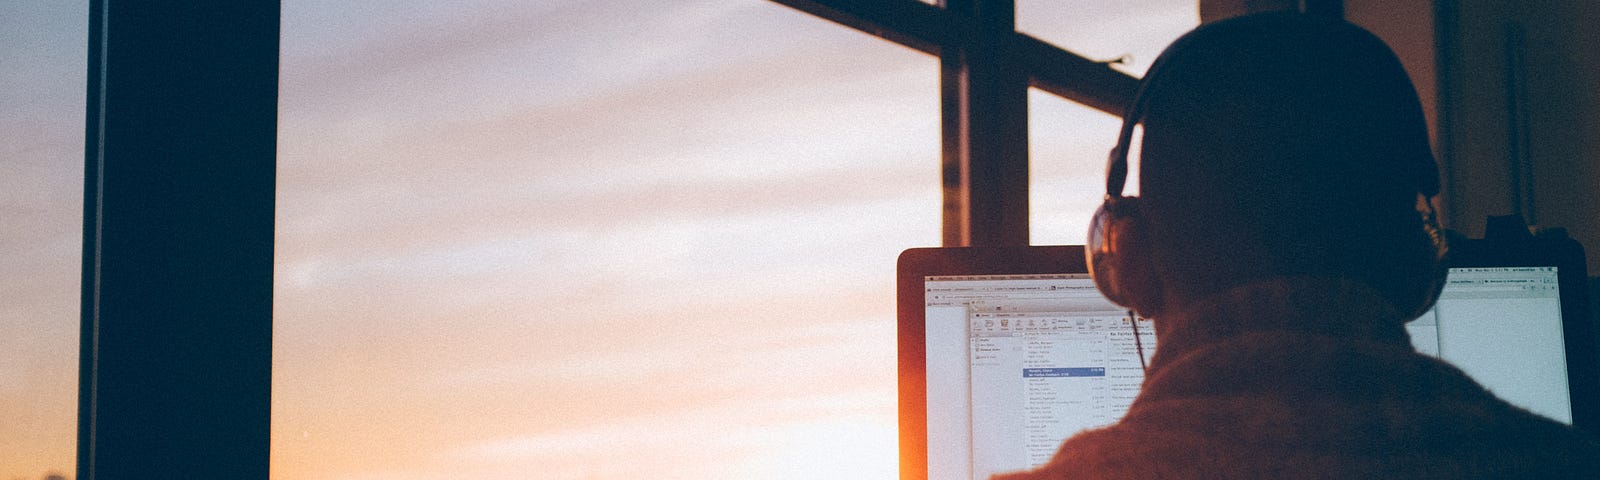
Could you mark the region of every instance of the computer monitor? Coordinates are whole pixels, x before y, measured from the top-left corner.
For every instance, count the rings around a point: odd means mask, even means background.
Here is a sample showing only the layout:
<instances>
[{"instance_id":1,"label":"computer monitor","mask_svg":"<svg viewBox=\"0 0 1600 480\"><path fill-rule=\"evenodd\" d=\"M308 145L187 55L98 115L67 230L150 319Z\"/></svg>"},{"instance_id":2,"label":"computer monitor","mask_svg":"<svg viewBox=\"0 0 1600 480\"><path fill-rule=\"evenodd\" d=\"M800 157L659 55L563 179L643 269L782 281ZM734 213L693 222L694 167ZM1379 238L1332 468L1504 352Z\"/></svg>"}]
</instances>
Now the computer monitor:
<instances>
[{"instance_id":1,"label":"computer monitor","mask_svg":"<svg viewBox=\"0 0 1600 480\"><path fill-rule=\"evenodd\" d=\"M1552 266L1452 268L1440 297L1434 308L1406 325L1413 346L1420 352L1441 358L1458 367L1499 397L1533 412L1569 424L1573 424L1572 397L1568 373L1568 359L1560 300L1559 267Z\"/></svg>"},{"instance_id":2,"label":"computer monitor","mask_svg":"<svg viewBox=\"0 0 1600 480\"><path fill-rule=\"evenodd\" d=\"M902 479L981 480L993 474L1030 468L1046 462L1065 438L1084 430L1114 423L1127 411L1143 379L1143 365L1159 346L1151 324L1101 297L1086 272L1080 246L913 249L901 255L899 286ZM1584 426L1591 422L1593 405L1581 400L1594 391L1592 333L1587 333L1572 294L1581 293L1582 275L1561 270L1582 270L1580 254L1578 264L1497 265L1495 259L1467 258L1460 262L1474 266L1453 268L1437 306L1406 326L1418 351L1446 359L1505 400L1558 421Z\"/></svg>"}]
</instances>

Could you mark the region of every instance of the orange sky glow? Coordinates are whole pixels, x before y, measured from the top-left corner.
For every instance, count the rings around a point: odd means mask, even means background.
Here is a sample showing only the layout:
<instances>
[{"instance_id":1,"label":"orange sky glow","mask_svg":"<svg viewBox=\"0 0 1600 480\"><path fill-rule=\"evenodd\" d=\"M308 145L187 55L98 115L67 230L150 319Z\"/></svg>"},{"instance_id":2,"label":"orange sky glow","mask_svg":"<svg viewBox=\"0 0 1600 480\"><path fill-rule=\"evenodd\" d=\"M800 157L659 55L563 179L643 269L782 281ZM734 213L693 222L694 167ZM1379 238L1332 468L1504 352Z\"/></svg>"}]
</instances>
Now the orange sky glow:
<instances>
[{"instance_id":1,"label":"orange sky glow","mask_svg":"<svg viewBox=\"0 0 1600 480\"><path fill-rule=\"evenodd\" d=\"M277 480L437 479L896 478L894 260L901 250L940 242L938 59L764 0L368 2L292 0L283 4L274 321L272 477ZM0 7L0 64L34 66L0 72L0 299L0 455L0 478L41 478L48 471L71 475L75 444L78 278L82 196L84 4L29 0ZM1118 119L1037 91L1030 94L1034 244L1080 243ZM1019 0L1019 29L1097 60L1133 53L1129 72L1139 73L1163 45L1197 23L1193 1L1110 2Z\"/></svg>"}]
</instances>

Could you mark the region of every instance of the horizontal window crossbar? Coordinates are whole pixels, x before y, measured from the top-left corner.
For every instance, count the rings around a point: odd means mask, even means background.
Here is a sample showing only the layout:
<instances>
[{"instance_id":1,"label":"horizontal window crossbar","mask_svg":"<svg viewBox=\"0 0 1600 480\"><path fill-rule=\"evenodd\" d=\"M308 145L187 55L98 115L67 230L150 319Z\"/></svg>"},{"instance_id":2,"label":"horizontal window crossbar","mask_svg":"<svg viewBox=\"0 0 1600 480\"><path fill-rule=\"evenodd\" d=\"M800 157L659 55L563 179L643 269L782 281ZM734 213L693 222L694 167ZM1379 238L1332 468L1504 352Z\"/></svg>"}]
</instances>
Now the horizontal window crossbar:
<instances>
[{"instance_id":1,"label":"horizontal window crossbar","mask_svg":"<svg viewBox=\"0 0 1600 480\"><path fill-rule=\"evenodd\" d=\"M776 2L933 55L938 55L946 49L964 49L974 45L978 22L964 15L914 0L771 0ZM1124 106L1137 87L1138 80L1101 62L1096 62L1021 33L1008 32L1000 43L1004 62L1026 73L1032 86L1099 110L1120 116Z\"/></svg>"}]
</instances>

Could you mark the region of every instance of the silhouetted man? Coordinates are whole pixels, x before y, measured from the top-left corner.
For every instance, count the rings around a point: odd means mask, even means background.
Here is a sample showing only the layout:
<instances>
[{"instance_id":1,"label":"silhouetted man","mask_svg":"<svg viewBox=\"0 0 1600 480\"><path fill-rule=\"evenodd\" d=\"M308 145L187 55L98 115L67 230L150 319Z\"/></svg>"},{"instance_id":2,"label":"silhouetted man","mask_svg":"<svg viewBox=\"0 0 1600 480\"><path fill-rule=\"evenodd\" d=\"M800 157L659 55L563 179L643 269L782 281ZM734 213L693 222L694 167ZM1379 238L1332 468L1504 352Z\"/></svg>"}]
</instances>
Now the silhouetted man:
<instances>
[{"instance_id":1,"label":"silhouetted man","mask_svg":"<svg viewBox=\"0 0 1600 480\"><path fill-rule=\"evenodd\" d=\"M1456 368L1414 351L1403 324L1429 309L1443 284L1443 246L1430 203L1440 188L1419 99L1397 59L1376 37L1346 22L1277 12L1237 18L1205 25L1179 39L1159 57L1141 85L1110 167L1107 201L1091 227L1088 252L1096 282L1110 299L1153 319L1159 343L1138 398L1120 423L1074 436L1044 467L1006 478L1600 478L1600 447L1587 435L1497 399ZM1122 197L1126 151L1136 122L1143 125L1139 197Z\"/></svg>"}]
</instances>

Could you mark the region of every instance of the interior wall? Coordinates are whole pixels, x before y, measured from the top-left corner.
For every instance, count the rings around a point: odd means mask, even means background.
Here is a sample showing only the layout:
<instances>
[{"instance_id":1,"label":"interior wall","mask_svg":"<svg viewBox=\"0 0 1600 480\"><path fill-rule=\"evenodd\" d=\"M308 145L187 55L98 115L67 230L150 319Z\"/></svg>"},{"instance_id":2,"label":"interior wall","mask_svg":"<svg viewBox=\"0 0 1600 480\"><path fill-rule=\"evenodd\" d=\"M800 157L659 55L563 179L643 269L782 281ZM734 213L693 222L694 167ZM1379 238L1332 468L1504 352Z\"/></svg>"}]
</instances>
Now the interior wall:
<instances>
[{"instance_id":1,"label":"interior wall","mask_svg":"<svg viewBox=\"0 0 1600 480\"><path fill-rule=\"evenodd\" d=\"M1198 0L1199 15L1202 23L1207 23L1217 20L1257 12L1288 10L1298 8L1300 0Z\"/></svg>"},{"instance_id":2,"label":"interior wall","mask_svg":"<svg viewBox=\"0 0 1600 480\"><path fill-rule=\"evenodd\" d=\"M1439 0L1435 2L1441 33L1439 44L1443 150L1449 226L1472 236L1481 235L1486 216L1520 214L1535 228L1562 227L1591 253L1600 247L1600 204L1592 194L1600 189L1600 145L1594 138L1600 134L1600 105L1592 86L1599 84L1600 59L1589 45L1594 45L1600 4L1586 0L1474 1ZM1589 271L1600 271L1600 255L1589 254Z\"/></svg>"},{"instance_id":3,"label":"interior wall","mask_svg":"<svg viewBox=\"0 0 1600 480\"><path fill-rule=\"evenodd\" d=\"M1537 0L1519 4L1529 8L1523 15L1523 23L1529 31L1526 53L1531 104L1530 115L1531 161L1533 167L1536 225L1564 227L1586 247L1590 275L1600 274L1600 199L1595 196L1600 190L1600 49L1595 48L1600 42L1600 3L1589 0Z\"/></svg>"}]
</instances>

